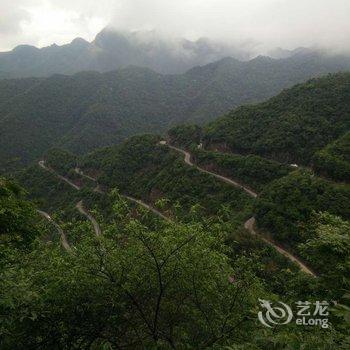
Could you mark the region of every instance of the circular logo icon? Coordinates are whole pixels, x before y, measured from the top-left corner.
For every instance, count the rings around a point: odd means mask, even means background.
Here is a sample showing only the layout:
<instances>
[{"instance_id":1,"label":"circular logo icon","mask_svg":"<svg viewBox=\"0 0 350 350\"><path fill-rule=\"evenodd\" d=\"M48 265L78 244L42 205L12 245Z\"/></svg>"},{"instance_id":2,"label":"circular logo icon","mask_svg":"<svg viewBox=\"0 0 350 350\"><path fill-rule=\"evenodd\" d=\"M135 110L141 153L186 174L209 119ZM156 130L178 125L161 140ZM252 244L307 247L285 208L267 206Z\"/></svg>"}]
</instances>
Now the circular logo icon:
<instances>
[{"instance_id":1,"label":"circular logo icon","mask_svg":"<svg viewBox=\"0 0 350 350\"><path fill-rule=\"evenodd\" d=\"M284 325L290 323L293 317L293 313L290 307L286 304L282 302L278 302L278 305L275 306L274 307L270 301L259 299L261 306L264 310L259 312L258 315L259 321L265 326L271 328L276 325Z\"/></svg>"}]
</instances>

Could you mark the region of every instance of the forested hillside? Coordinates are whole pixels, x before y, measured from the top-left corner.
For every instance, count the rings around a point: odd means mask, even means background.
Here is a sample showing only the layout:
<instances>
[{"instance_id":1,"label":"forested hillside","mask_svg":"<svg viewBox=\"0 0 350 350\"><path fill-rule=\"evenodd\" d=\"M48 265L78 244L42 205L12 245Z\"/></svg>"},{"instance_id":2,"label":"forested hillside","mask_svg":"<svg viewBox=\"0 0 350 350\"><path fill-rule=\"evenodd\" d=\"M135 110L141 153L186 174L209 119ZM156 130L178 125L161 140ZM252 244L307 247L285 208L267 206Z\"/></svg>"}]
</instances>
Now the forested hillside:
<instances>
[{"instance_id":1,"label":"forested hillside","mask_svg":"<svg viewBox=\"0 0 350 350\"><path fill-rule=\"evenodd\" d=\"M27 252L5 252L4 259L12 262L2 270L3 287L0 307L4 314L10 314L3 326L2 346L8 349L19 343L21 347L40 347L43 342L53 347L104 345L114 348L123 347L130 349L140 346L182 347L195 348L200 344L207 348L223 347L264 349L276 344L277 348L286 349L291 341L301 347L318 348L324 345L345 349L349 337L345 321L332 315L332 327L329 331L316 327L305 329L291 324L271 331L256 322L256 299L281 298L285 301L339 299L350 285L345 274L349 253L347 244L340 255L331 236L346 243L348 222L327 214L313 218L312 210L303 228L304 236L313 239L308 241L300 240L301 245L295 248L319 274L317 278L306 274L272 247L244 229L244 222L254 213L254 199L239 188L228 184L185 163L182 154L162 144L158 136L145 135L131 138L123 144L99 150L79 158L58 149L51 150L43 157L49 170L33 165L17 177L28 188L39 207L52 212L74 253L62 250L56 238L50 245L39 239L33 245L27 244ZM310 179L316 183L307 191L296 183L286 186L291 192L300 190L304 199L315 192L318 196L306 204L322 211L329 208L314 206L332 199L333 213L347 213L346 205L349 201L340 193L328 188L320 179ZM264 167L280 168L279 180L258 183L265 188L258 205L271 196L271 187L279 191L278 183L284 184L290 176L301 177L293 173L284 178L283 165L257 158L251 163ZM76 205L82 199L102 229L102 236L94 237L92 227L79 213ZM131 197L144 201L161 212L168 220L132 204ZM270 202L267 208L283 209L291 202L298 207L298 199L295 195L281 203ZM66 175L81 187L81 191L74 189L57 175ZM336 269L332 269L319 262L329 260L332 256L336 256ZM297 227L298 217L290 221L290 214L277 220L285 220L288 226ZM238 158L231 169L240 168L247 170L249 165ZM82 174L97 179L91 187L79 178ZM61 325L53 335L50 330L58 321ZM157 325L149 328L150 320ZM196 127L188 134L196 134ZM74 306L78 304L82 306L78 311ZM102 333L94 333L98 326ZM78 166L80 175L73 170Z\"/></svg>"},{"instance_id":2,"label":"forested hillside","mask_svg":"<svg viewBox=\"0 0 350 350\"><path fill-rule=\"evenodd\" d=\"M183 161L175 152L159 145L159 138L152 135L145 136L134 137L118 147L104 150L104 154L100 152L93 153L82 160L80 166L88 171L94 171L98 170L101 174L98 180L101 185L110 188L118 188L121 192L154 204L160 199L166 199L164 210L168 211L171 216L181 215L182 217L191 216L190 208L197 205L197 215L221 216L225 208L232 211L231 220L240 222L249 216L251 205L251 200L246 194L214 179L199 173L185 165Z\"/></svg>"},{"instance_id":3,"label":"forested hillside","mask_svg":"<svg viewBox=\"0 0 350 350\"><path fill-rule=\"evenodd\" d=\"M14 293L21 293L27 300L24 309L18 302L12 302L11 318L5 329L17 333L16 342L26 346L38 345L38 338L44 339L47 344L60 344L65 347L67 342L100 343L113 344L114 337L119 337L117 343L129 348L140 342L139 335L151 346L169 342L195 348L199 342L226 345L263 349L275 342L282 349L291 342L290 331L294 334L293 341L301 346L316 348L326 343L331 347L335 344L346 349L347 334L340 319L335 318L331 334L313 326L305 334L303 328L286 327L277 329L271 335L244 312L253 308L257 298L268 298L273 295L283 296L283 300L340 298L348 285L347 278L341 279L349 254L347 250L337 256L337 273L319 263L319 259L330 259L321 246L332 244L323 233L323 227L334 231L339 240L345 239L347 222L324 214L318 226L307 224L305 231L314 240L302 245L299 252L320 274L319 278L309 277L269 246L243 229L243 224L252 213L254 200L238 188L226 184L185 164L182 155L159 143L160 137L149 135L132 138L121 145L103 149L78 159L65 152L53 149L45 156L46 164L77 182L72 167L78 166L86 175L94 176L99 186L106 194L72 190L54 174L39 168L29 168L20 179L32 192L32 198L42 198L38 203L52 212L58 209L67 213L57 217L75 251L74 256L57 250L57 243L50 247L38 244L29 255L22 255L13 261L13 272L31 266L26 272L29 279L35 278L36 283L30 285L20 273L14 279L17 287L13 289L10 279L5 277L4 296L12 298ZM74 206L82 197L89 205L102 228L103 236L95 239L86 223L77 217L78 213ZM168 222L145 214L140 208L130 208L125 195L140 199L155 207L172 220ZM166 270L161 270L162 277L168 282L158 311L153 306L160 289L157 283L157 265L158 261L166 261ZM62 326L54 335L49 336L53 302L58 308L54 315L55 321L60 320ZM157 334L157 341L147 331L148 318L141 316L145 310L152 320L159 311L156 330L152 328L152 334ZM100 320L97 314L104 318L103 334L99 336L84 331L87 327L95 330ZM186 322L178 322L182 331L174 332L171 322L175 318L190 317L190 325ZM19 321L34 309L37 316L24 324ZM84 300L82 311L88 307L91 312L82 314L72 306ZM221 313L222 309L225 315L223 322L243 322L237 327L223 326ZM205 299L207 316L197 314L199 306ZM218 325L219 329L208 327L200 315ZM11 345L14 337L6 336L3 344ZM137 334L127 323L139 324ZM176 249L176 259L164 258ZM231 334L239 334L239 340L232 341ZM237 288L233 302L231 286ZM195 302L186 303L182 298L186 296ZM171 336L163 338L163 332L171 332ZM255 336L246 337L253 328ZM328 254L337 254L335 246ZM134 311L131 317L127 309L131 307ZM29 293L37 293L38 297L32 298ZM8 310L9 304L3 303L4 310ZM112 282L118 277L121 285ZM232 309L226 309L228 299ZM321 235L323 244L317 243ZM219 308L211 315L214 306ZM32 335L23 338L22 333ZM235 306L238 300L241 307ZM124 325L120 331L118 325Z\"/></svg>"},{"instance_id":4,"label":"forested hillside","mask_svg":"<svg viewBox=\"0 0 350 350\"><path fill-rule=\"evenodd\" d=\"M0 241L2 248L5 247L9 249L24 249L34 241L39 234L39 230L36 224L38 215L33 204L26 200L25 195L25 191L15 183L0 177L0 229ZM7 252L1 249L0 256L0 265L3 266L4 261L3 259Z\"/></svg>"},{"instance_id":5,"label":"forested hillside","mask_svg":"<svg viewBox=\"0 0 350 350\"><path fill-rule=\"evenodd\" d=\"M206 127L204 133L204 141L208 147L225 149L232 152L247 154L251 153L256 154L283 162L297 162L305 165L310 164L313 154L346 133L350 128L350 73L332 75L319 79L313 79L304 84L298 85L263 103L239 108L224 117L219 119Z\"/></svg>"},{"instance_id":6,"label":"forested hillside","mask_svg":"<svg viewBox=\"0 0 350 350\"><path fill-rule=\"evenodd\" d=\"M315 154L312 160L313 166L316 172L322 175L338 181L350 182L350 132L347 132L345 135L338 139L334 142L328 145L323 149Z\"/></svg>"},{"instance_id":7,"label":"forested hillside","mask_svg":"<svg viewBox=\"0 0 350 350\"><path fill-rule=\"evenodd\" d=\"M202 122L210 120L241 104L259 101L271 96L285 88L315 75L333 70L331 66L323 65L321 70L314 69L314 56L307 58L310 69L306 68L304 58L297 56L284 61L260 57L248 62L242 62L229 58L201 67L197 67L181 75L162 75L144 68L132 67L104 74L87 72L71 76L56 75L45 79L0 80L0 151L1 169L11 170L43 155L47 149L54 147L64 148L77 153L82 153L101 147L119 143L129 136L146 132L163 132L173 125L190 121ZM309 158L311 152L326 144L346 128L340 123L348 117L346 108L348 76L343 74L342 78L329 78L297 87L264 104L240 109L227 118L213 124L207 138L215 142L224 139L230 143L230 138L236 141L229 145L239 151L275 156L279 159ZM224 122L226 135L215 132L217 123L219 130ZM303 145L296 154L294 148L296 143ZM304 130L299 130L297 125L304 125ZM317 138L321 129L321 140ZM337 118L336 124L332 118ZM298 140L293 140L298 134Z\"/></svg>"},{"instance_id":8,"label":"forested hillside","mask_svg":"<svg viewBox=\"0 0 350 350\"><path fill-rule=\"evenodd\" d=\"M291 306L298 300L335 300L339 302L350 287L349 272L350 242L349 238L350 186L347 182L349 118L350 74L333 75L299 85L262 104L242 107L206 126L180 125L169 130L166 140L155 134L139 135L123 139L135 132L162 130L179 119L178 114L186 103L169 82L186 86L186 80L161 75L145 69L132 68L107 74L83 73L72 77L56 76L49 79L6 81L0 87L14 92L11 103L2 100L0 154L12 167L20 154L24 162L37 161L13 175L28 193L12 181L0 179L0 265L0 347L6 349L38 348L177 349L289 349L291 343L298 349L347 349L350 341L347 305L335 305L329 315L329 328L297 326L294 322L271 329L257 322L258 300L282 300ZM169 95L178 109L167 108L168 114L164 117L164 98ZM155 110L158 118L146 119ZM78 154L93 148L99 148L87 154Z\"/></svg>"}]
</instances>

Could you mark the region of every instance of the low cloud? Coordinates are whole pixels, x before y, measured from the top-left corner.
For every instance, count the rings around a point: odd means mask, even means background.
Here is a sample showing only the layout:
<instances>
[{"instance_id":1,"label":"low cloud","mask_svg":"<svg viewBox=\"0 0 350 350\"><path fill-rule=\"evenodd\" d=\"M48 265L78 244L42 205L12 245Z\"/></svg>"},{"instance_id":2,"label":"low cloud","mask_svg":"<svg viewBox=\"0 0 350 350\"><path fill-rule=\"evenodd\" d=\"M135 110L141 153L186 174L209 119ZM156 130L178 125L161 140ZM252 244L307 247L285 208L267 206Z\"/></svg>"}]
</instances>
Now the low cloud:
<instances>
[{"instance_id":1,"label":"low cloud","mask_svg":"<svg viewBox=\"0 0 350 350\"><path fill-rule=\"evenodd\" d=\"M32 44L42 46L55 42L61 44L71 41L76 35L90 40L105 26L109 24L115 28L125 30L155 30L163 36L194 38L207 37L235 45L252 46L258 52L265 52L275 47L292 48L303 46L318 46L340 51L350 51L350 22L348 18L350 11L350 0L307 0L303 1L281 0L116 0L0 0L0 49L8 49L20 43Z\"/></svg>"},{"instance_id":2,"label":"low cloud","mask_svg":"<svg viewBox=\"0 0 350 350\"><path fill-rule=\"evenodd\" d=\"M300 46L320 46L339 50L344 49L349 49L350 23L349 19L350 7L350 0L307 0L303 1L283 0L179 0L175 2L170 0L154 0L150 1L136 0L120 0L119 12L115 14L112 24L117 28L130 29L155 29L168 35L179 35L194 38L204 36L235 43L254 43L257 50L264 51L277 47L282 47L291 49Z\"/></svg>"}]
</instances>

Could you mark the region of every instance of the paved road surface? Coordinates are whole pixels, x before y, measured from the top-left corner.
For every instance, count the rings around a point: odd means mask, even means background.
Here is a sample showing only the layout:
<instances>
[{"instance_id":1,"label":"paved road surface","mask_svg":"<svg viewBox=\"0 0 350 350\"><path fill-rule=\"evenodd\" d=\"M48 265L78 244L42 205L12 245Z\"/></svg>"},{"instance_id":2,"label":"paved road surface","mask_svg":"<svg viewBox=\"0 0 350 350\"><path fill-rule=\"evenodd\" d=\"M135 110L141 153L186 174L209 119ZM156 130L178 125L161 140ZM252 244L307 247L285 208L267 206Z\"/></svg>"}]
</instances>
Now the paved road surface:
<instances>
[{"instance_id":1,"label":"paved road surface","mask_svg":"<svg viewBox=\"0 0 350 350\"><path fill-rule=\"evenodd\" d=\"M84 173L80 168L76 167L74 170L75 172L81 176L86 178L95 182L97 181L97 179L90 176Z\"/></svg>"},{"instance_id":2,"label":"paved road surface","mask_svg":"<svg viewBox=\"0 0 350 350\"><path fill-rule=\"evenodd\" d=\"M256 232L254 228L256 220L253 216L246 222L244 226L252 235L256 235L260 237L263 241L274 247L277 251L299 266L302 271L315 277L317 275L313 272L304 264L296 257L282 248L272 241L269 240ZM170 145L164 141L161 141L160 144L168 146L168 147L177 151L181 153L185 156L184 160L187 165L196 167L200 171L211 175L216 177L224 182L240 188L244 190L253 197L256 198L258 194L245 187L239 183L228 178L212 172L206 170L192 163L190 153L186 151L176 147Z\"/></svg>"},{"instance_id":3,"label":"paved road surface","mask_svg":"<svg viewBox=\"0 0 350 350\"><path fill-rule=\"evenodd\" d=\"M40 160L42 161L39 161L39 166L47 171L48 171L52 173L59 178L67 183L75 189L78 190L81 188L68 179L60 175L50 168L45 165L45 161L44 160Z\"/></svg>"},{"instance_id":4,"label":"paved road surface","mask_svg":"<svg viewBox=\"0 0 350 350\"><path fill-rule=\"evenodd\" d=\"M101 229L98 223L92 215L85 209L83 205L83 201L81 201L77 203L76 207L80 213L88 218L91 222L93 226L96 236L100 236L102 234Z\"/></svg>"},{"instance_id":5,"label":"paved road surface","mask_svg":"<svg viewBox=\"0 0 350 350\"><path fill-rule=\"evenodd\" d=\"M262 240L270 245L271 245L280 253L299 266L302 271L315 277L316 277L315 273L312 271L296 257L291 254L281 247L277 245L273 242L266 238L261 235L258 235L256 231L255 230L255 218L251 218L245 223L244 227L253 235L259 236Z\"/></svg>"},{"instance_id":6,"label":"paved road surface","mask_svg":"<svg viewBox=\"0 0 350 350\"><path fill-rule=\"evenodd\" d=\"M171 219L167 217L160 212L158 210L151 206L147 204L142 201L129 196L124 195L123 197L124 197L129 200L142 206L147 209L151 211L158 216L165 220L170 222L171 220Z\"/></svg>"},{"instance_id":7,"label":"paved road surface","mask_svg":"<svg viewBox=\"0 0 350 350\"><path fill-rule=\"evenodd\" d=\"M71 248L68 242L65 234L58 224L52 220L51 216L47 213L43 211L39 210L37 210L38 213L54 225L58 232L58 233L60 236L61 243L65 250L70 252L71 250Z\"/></svg>"},{"instance_id":8,"label":"paved road surface","mask_svg":"<svg viewBox=\"0 0 350 350\"><path fill-rule=\"evenodd\" d=\"M124 195L120 195L123 197L151 211L158 216L167 221L171 221L169 218L164 215L159 211L150 205L138 199L134 198L130 196ZM98 180L85 174L81 169L77 168L74 170L80 175L96 182ZM98 184L94 191L99 193L103 193Z\"/></svg>"},{"instance_id":9,"label":"paved road surface","mask_svg":"<svg viewBox=\"0 0 350 350\"><path fill-rule=\"evenodd\" d=\"M255 198L259 195L258 194L244 186L238 182L228 178L212 172L206 170L193 163L192 162L190 153L186 151L168 144L164 144L166 145L170 148L175 150L183 154L184 154L185 158L184 159L185 163L196 168L200 171L202 172L213 176L224 182L234 186L242 189L246 192L251 196Z\"/></svg>"},{"instance_id":10,"label":"paved road surface","mask_svg":"<svg viewBox=\"0 0 350 350\"><path fill-rule=\"evenodd\" d=\"M94 228L94 229L96 236L100 236L101 234L101 230L99 225L95 219L91 214L87 212L83 206L83 202L81 201L77 203L76 207L80 213L87 217L91 222ZM77 190L80 190L81 188L65 177L58 174L52 169L46 166L44 161L39 161L39 166L53 174L57 177L63 181L64 181Z\"/></svg>"}]
</instances>

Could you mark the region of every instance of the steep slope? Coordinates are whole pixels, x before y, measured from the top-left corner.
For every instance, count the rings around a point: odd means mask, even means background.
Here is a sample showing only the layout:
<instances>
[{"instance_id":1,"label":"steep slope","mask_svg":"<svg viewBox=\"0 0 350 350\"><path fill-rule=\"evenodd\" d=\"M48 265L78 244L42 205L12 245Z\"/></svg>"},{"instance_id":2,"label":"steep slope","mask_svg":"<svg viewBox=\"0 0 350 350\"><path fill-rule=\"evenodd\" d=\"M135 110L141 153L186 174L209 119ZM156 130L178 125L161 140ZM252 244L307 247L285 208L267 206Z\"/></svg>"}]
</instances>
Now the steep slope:
<instances>
[{"instance_id":1,"label":"steep slope","mask_svg":"<svg viewBox=\"0 0 350 350\"><path fill-rule=\"evenodd\" d=\"M193 89L189 88L186 93L191 99L188 114L192 115L192 120L199 122L204 122L225 113L237 106L261 101L274 96L284 89L289 88L298 83L304 82L311 78L327 74L350 70L350 58L339 56L328 56L319 52L307 52L284 59L276 59L260 56L252 60L244 62L229 58L201 67L194 68L187 73L188 77L197 82Z\"/></svg>"},{"instance_id":2,"label":"steep slope","mask_svg":"<svg viewBox=\"0 0 350 350\"><path fill-rule=\"evenodd\" d=\"M208 121L240 104L260 100L280 90L294 81L303 80L299 67L294 68L300 73L289 76L281 62L265 58L260 58L249 62L227 59L202 67L198 67L182 75L162 75L145 68L131 67L107 73L85 72L70 76L55 75L45 79L35 79L5 80L0 82L1 97L0 102L0 152L1 168L12 169L18 164L26 163L41 156L45 150L54 147L66 148L76 153L81 153L101 147L119 143L129 136L147 132L162 132L174 125L190 121ZM253 152L281 160L308 161L311 155L344 132L347 125L349 93L348 89L349 75L343 74L321 80L315 80L286 92L264 104L243 108L233 112L229 116L214 123L210 128L207 136L208 142L231 142L230 147L240 152Z\"/></svg>"},{"instance_id":3,"label":"steep slope","mask_svg":"<svg viewBox=\"0 0 350 350\"><path fill-rule=\"evenodd\" d=\"M316 153L313 158L313 167L317 173L335 180L338 181L350 182L350 132L347 132L344 136L338 139L333 143L327 146L322 150Z\"/></svg>"},{"instance_id":4,"label":"steep slope","mask_svg":"<svg viewBox=\"0 0 350 350\"><path fill-rule=\"evenodd\" d=\"M85 169L87 173L99 171L98 181L101 185L110 188L118 188L121 193L139 198L148 203L156 203L160 199L168 199L164 203L164 209L168 210L170 215L178 215L187 220L192 214L191 207L195 205L198 212L205 216L219 216L223 211L224 204L231 210L230 219L237 224L242 223L249 215L250 206L252 201L249 195L240 189L224 183L185 164L177 152L159 144L159 137L151 135L142 135L131 138L121 145L91 153L80 161L79 167Z\"/></svg>"},{"instance_id":5,"label":"steep slope","mask_svg":"<svg viewBox=\"0 0 350 350\"><path fill-rule=\"evenodd\" d=\"M172 109L167 105L169 98L168 90L161 76L151 71L136 68L122 70L108 74L90 73L83 73L70 77L57 75L42 81L24 94L19 94L11 99L0 111L0 157L3 168L17 162L25 163L39 157L48 149L54 146L65 147L76 152L84 152L94 148L120 142L128 135L157 129L162 130L170 123ZM22 79L17 82L22 87Z\"/></svg>"},{"instance_id":6,"label":"steep slope","mask_svg":"<svg viewBox=\"0 0 350 350\"><path fill-rule=\"evenodd\" d=\"M238 153L246 154L251 153L256 154L284 162L299 162L303 164L309 164L314 153L341 136L350 129L350 74L345 73L328 76L320 79L314 79L304 84L298 85L286 91L264 103L240 108L221 118L211 124L206 128L204 138L206 144L210 147L219 147Z\"/></svg>"},{"instance_id":7,"label":"steep slope","mask_svg":"<svg viewBox=\"0 0 350 350\"><path fill-rule=\"evenodd\" d=\"M1 226L0 235L1 248L0 257L0 265L2 265L3 254L5 256L7 245L13 248L18 247L22 248L31 243L39 234L37 224L37 216L34 205L25 199L25 191L15 183L4 178L0 177L0 228Z\"/></svg>"}]
</instances>

